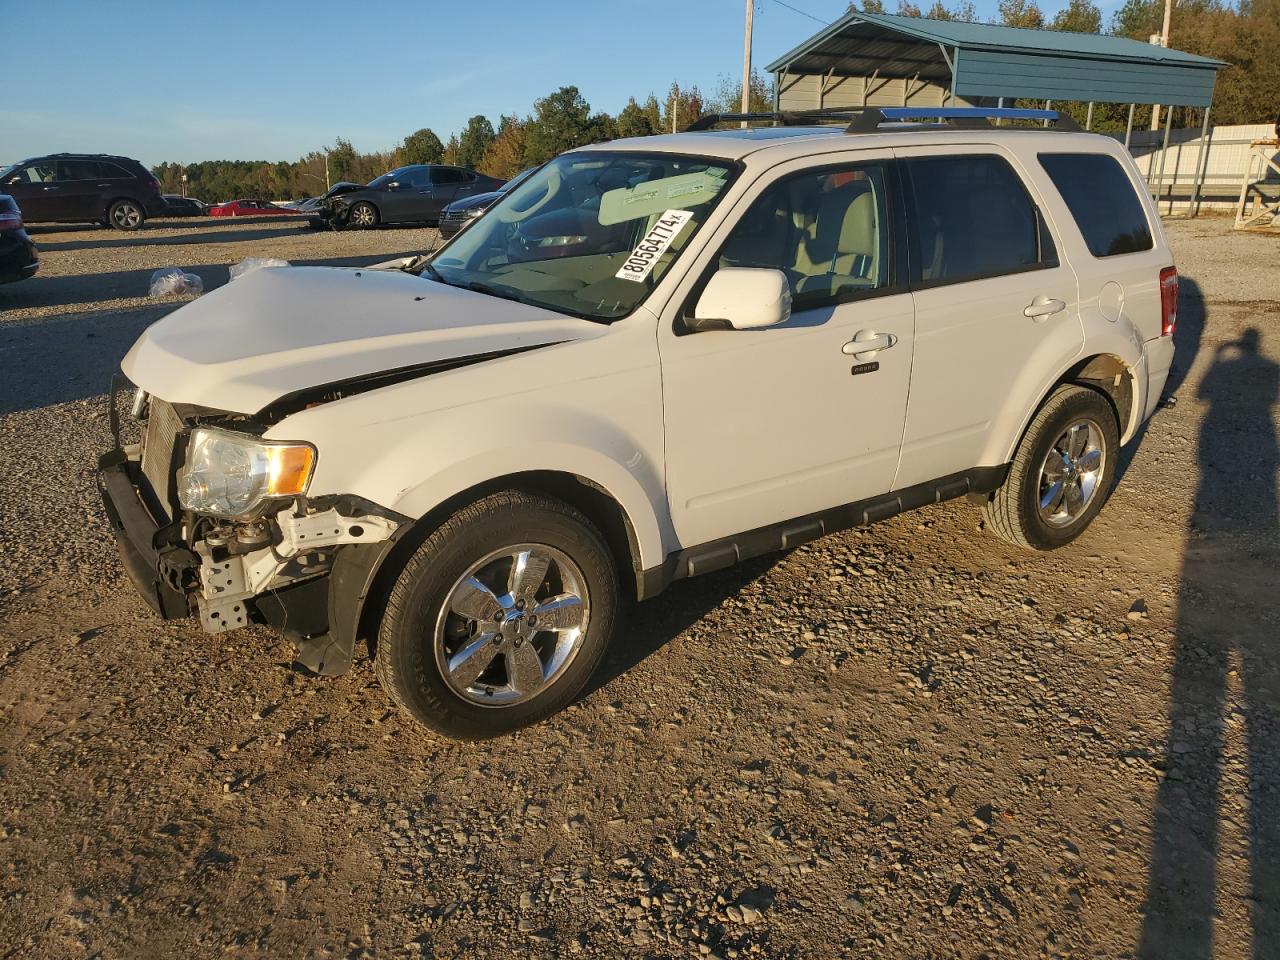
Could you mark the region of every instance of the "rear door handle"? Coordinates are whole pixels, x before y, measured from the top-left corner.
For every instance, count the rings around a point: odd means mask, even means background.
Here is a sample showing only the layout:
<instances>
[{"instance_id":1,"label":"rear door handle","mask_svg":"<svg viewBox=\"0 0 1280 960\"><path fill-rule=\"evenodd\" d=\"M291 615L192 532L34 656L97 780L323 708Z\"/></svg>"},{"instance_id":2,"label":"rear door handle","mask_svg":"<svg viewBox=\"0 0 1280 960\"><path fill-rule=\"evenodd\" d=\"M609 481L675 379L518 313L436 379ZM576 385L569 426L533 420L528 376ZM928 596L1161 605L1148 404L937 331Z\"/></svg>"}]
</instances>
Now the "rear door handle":
<instances>
[{"instance_id":1,"label":"rear door handle","mask_svg":"<svg viewBox=\"0 0 1280 960\"><path fill-rule=\"evenodd\" d=\"M846 355L852 355L858 360L871 360L879 351L893 347L899 341L895 335L887 333L878 333L872 330L865 329L857 332L853 339L843 345L842 353Z\"/></svg>"},{"instance_id":2,"label":"rear door handle","mask_svg":"<svg viewBox=\"0 0 1280 960\"><path fill-rule=\"evenodd\" d=\"M1039 322L1054 314L1066 309L1066 301L1041 295L1024 308L1024 316L1031 318Z\"/></svg>"}]
</instances>

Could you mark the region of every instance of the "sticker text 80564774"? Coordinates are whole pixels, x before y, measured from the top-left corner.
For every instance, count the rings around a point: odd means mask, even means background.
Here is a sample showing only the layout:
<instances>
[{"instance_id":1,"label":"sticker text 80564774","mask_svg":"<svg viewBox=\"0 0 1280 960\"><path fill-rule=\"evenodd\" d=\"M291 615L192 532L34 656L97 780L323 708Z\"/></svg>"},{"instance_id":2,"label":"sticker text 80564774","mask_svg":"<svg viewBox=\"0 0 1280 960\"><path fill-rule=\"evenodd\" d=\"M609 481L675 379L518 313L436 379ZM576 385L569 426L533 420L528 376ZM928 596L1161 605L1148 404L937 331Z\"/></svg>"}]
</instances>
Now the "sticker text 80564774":
<instances>
[{"instance_id":1,"label":"sticker text 80564774","mask_svg":"<svg viewBox=\"0 0 1280 960\"><path fill-rule=\"evenodd\" d=\"M619 278L636 282L642 282L653 269L661 255L669 246L692 216L692 212L684 210L667 210L658 219L652 228L634 249L615 276Z\"/></svg>"}]
</instances>

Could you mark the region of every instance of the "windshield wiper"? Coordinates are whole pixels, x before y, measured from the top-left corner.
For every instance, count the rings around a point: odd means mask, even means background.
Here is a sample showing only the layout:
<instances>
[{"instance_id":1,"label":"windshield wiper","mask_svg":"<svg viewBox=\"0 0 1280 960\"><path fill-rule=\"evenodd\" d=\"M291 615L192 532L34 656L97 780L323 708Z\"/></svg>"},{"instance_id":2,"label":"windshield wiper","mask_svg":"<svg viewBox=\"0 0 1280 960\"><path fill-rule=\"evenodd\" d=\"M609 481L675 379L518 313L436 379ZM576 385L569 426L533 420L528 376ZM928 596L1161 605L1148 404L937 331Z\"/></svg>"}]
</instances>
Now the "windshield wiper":
<instances>
[{"instance_id":1,"label":"windshield wiper","mask_svg":"<svg viewBox=\"0 0 1280 960\"><path fill-rule=\"evenodd\" d=\"M437 282L443 283L447 283L439 273L437 269L428 260L421 265L423 270L429 274L431 278Z\"/></svg>"}]
</instances>

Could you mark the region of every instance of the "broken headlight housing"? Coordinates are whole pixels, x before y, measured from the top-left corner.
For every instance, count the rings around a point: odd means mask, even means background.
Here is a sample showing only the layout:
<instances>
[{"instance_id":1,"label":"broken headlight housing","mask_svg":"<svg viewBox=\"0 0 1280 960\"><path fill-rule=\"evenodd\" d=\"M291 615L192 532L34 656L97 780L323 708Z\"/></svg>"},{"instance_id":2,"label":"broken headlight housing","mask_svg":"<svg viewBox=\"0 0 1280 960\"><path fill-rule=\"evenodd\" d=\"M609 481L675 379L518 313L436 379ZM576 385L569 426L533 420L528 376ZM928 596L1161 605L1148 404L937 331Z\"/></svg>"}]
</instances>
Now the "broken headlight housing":
<instances>
[{"instance_id":1,"label":"broken headlight housing","mask_svg":"<svg viewBox=\"0 0 1280 960\"><path fill-rule=\"evenodd\" d=\"M304 495L316 463L316 450L309 444L266 441L246 434L201 427L192 431L188 446L185 469L178 484L179 500L184 508L200 514L237 519L251 518L270 500Z\"/></svg>"}]
</instances>

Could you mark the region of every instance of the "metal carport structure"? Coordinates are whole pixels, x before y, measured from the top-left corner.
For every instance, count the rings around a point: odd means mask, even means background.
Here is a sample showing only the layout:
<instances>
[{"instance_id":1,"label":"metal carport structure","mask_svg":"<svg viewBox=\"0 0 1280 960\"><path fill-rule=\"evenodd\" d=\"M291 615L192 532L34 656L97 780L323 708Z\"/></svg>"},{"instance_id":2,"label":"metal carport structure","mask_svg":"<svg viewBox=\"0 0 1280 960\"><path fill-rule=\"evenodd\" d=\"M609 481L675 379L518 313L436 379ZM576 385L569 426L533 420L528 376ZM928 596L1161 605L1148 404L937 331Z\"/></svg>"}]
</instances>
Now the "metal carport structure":
<instances>
[{"instance_id":1,"label":"metal carport structure","mask_svg":"<svg viewBox=\"0 0 1280 960\"><path fill-rule=\"evenodd\" d=\"M995 102L1001 105L1016 98L1089 103L1089 127L1095 102L1130 104L1126 146L1129 140L1136 103L1202 108L1203 123L1192 204L1198 203L1203 175L1203 152L1217 71L1228 64L1224 62L1126 38L852 11L766 67L775 77L775 110L877 105L874 82L900 79L902 106L921 91L937 90L941 104ZM1166 122L1160 174L1161 181L1171 122ZM858 92L844 81L862 78Z\"/></svg>"}]
</instances>

